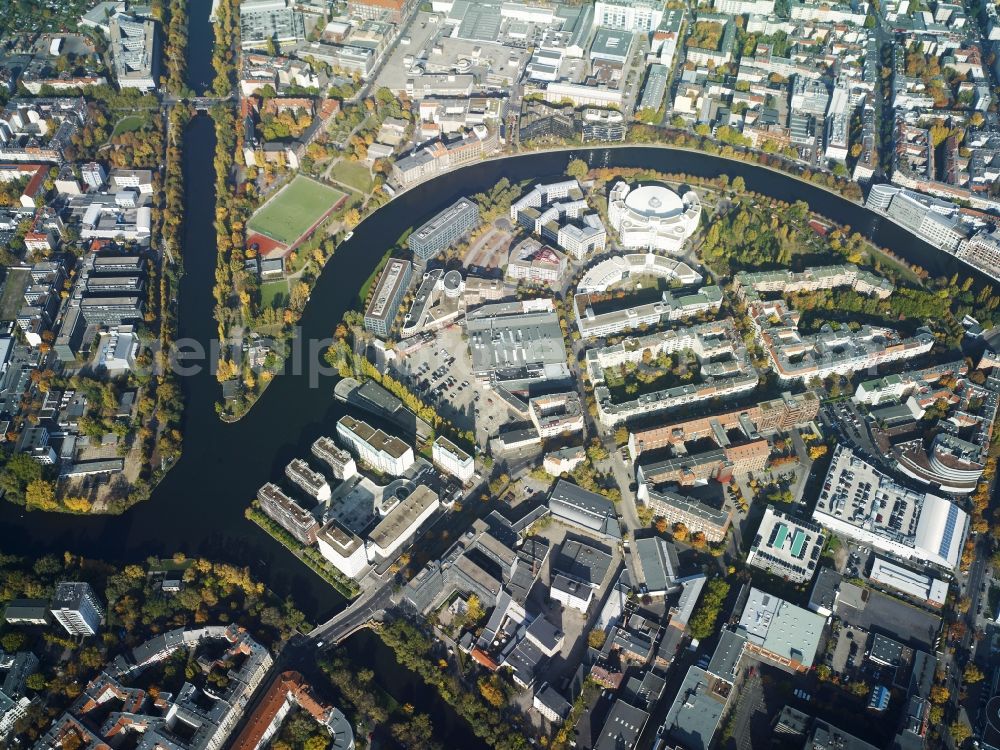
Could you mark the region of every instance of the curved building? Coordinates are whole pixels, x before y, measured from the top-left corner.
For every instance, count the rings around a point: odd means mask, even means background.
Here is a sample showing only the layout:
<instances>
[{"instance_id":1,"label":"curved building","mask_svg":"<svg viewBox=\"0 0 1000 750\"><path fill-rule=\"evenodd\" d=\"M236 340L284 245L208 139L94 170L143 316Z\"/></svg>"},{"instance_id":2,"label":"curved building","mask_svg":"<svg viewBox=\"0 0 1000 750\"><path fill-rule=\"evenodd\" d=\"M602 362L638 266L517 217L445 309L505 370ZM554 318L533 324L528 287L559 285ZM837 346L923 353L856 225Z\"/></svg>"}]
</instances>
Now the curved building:
<instances>
[{"instance_id":1,"label":"curved building","mask_svg":"<svg viewBox=\"0 0 1000 750\"><path fill-rule=\"evenodd\" d=\"M700 200L696 193L690 190L681 195L664 186L655 184L643 185L634 188L627 183L621 181L610 191L608 214L610 223L619 235L620 244L626 248L649 248L675 253L680 252L687 238L695 232L700 218L701 208Z\"/></svg>"}]
</instances>

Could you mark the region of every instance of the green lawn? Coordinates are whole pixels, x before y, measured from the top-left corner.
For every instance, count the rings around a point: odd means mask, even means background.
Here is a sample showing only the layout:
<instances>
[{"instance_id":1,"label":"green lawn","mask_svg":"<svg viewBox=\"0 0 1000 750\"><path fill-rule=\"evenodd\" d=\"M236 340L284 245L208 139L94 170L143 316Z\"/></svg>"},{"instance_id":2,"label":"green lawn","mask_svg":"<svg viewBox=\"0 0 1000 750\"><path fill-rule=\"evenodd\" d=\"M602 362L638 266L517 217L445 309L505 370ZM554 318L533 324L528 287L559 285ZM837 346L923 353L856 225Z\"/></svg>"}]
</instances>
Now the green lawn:
<instances>
[{"instance_id":1,"label":"green lawn","mask_svg":"<svg viewBox=\"0 0 1000 750\"><path fill-rule=\"evenodd\" d=\"M287 280L278 280L264 283L261 286L262 306L268 309L268 307L277 309L284 306L283 301L287 301L289 294Z\"/></svg>"},{"instance_id":2,"label":"green lawn","mask_svg":"<svg viewBox=\"0 0 1000 750\"><path fill-rule=\"evenodd\" d=\"M287 244L295 242L335 204L347 194L341 191L300 175L255 213L248 224L250 229Z\"/></svg>"},{"instance_id":3,"label":"green lawn","mask_svg":"<svg viewBox=\"0 0 1000 750\"><path fill-rule=\"evenodd\" d=\"M115 126L112 136L113 137L123 133L138 131L144 127L146 123L146 118L141 115L133 115L121 119Z\"/></svg>"},{"instance_id":4,"label":"green lawn","mask_svg":"<svg viewBox=\"0 0 1000 750\"><path fill-rule=\"evenodd\" d=\"M9 269L3 287L3 292L0 298L0 320L12 320L16 318L19 311L24 302L24 292L31 279L29 269Z\"/></svg>"},{"instance_id":5,"label":"green lawn","mask_svg":"<svg viewBox=\"0 0 1000 750\"><path fill-rule=\"evenodd\" d=\"M360 162L345 159L334 165L330 175L332 179L352 187L361 192L367 192L371 190L372 184L372 178L368 166Z\"/></svg>"}]
</instances>

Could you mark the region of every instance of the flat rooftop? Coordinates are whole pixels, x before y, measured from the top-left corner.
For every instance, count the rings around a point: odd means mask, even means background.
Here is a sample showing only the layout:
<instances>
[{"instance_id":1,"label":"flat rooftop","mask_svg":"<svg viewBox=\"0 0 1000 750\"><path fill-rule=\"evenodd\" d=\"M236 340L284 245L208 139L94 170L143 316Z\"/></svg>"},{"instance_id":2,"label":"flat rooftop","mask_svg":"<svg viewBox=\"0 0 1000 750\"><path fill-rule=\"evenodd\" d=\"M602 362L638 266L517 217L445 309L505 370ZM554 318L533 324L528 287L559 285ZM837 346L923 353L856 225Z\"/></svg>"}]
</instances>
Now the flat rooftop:
<instances>
[{"instance_id":1,"label":"flat rooftop","mask_svg":"<svg viewBox=\"0 0 1000 750\"><path fill-rule=\"evenodd\" d=\"M437 503L439 499L437 494L425 485L419 485L413 492L395 506L369 534L369 540L384 550L390 547L400 536L408 532L413 523L426 511Z\"/></svg>"},{"instance_id":2,"label":"flat rooftop","mask_svg":"<svg viewBox=\"0 0 1000 750\"><path fill-rule=\"evenodd\" d=\"M371 301L365 312L366 317L384 320L395 317L398 310L395 306L400 290L408 281L410 275L409 271L410 261L393 258L388 261L380 277Z\"/></svg>"},{"instance_id":3,"label":"flat rooftop","mask_svg":"<svg viewBox=\"0 0 1000 750\"><path fill-rule=\"evenodd\" d=\"M353 434L376 450L384 452L397 459L404 455L411 447L399 438L388 434L379 429L375 429L366 423L348 415L344 415L337 424L341 424Z\"/></svg>"}]
</instances>

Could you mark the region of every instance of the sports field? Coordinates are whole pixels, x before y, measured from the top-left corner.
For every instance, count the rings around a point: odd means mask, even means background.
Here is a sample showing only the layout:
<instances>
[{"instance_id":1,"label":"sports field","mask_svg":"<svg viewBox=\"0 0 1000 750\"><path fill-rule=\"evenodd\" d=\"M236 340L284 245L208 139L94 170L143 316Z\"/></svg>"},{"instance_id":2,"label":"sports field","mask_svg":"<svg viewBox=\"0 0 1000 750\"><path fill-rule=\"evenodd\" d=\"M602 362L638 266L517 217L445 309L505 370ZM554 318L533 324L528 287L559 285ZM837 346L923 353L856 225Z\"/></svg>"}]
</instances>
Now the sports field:
<instances>
[{"instance_id":1,"label":"sports field","mask_svg":"<svg viewBox=\"0 0 1000 750\"><path fill-rule=\"evenodd\" d=\"M255 213L249 221L249 229L289 245L295 242L327 213L333 207L346 197L345 193L306 177L300 175Z\"/></svg>"}]
</instances>

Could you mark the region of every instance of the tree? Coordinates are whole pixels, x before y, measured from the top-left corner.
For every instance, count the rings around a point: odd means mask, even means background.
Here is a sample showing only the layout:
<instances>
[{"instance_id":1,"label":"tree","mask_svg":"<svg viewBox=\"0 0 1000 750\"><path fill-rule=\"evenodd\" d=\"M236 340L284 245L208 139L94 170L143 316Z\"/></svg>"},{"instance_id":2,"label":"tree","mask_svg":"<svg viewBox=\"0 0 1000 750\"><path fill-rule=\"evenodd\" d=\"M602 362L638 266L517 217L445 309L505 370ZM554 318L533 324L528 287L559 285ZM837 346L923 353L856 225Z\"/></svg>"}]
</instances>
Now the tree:
<instances>
[{"instance_id":1,"label":"tree","mask_svg":"<svg viewBox=\"0 0 1000 750\"><path fill-rule=\"evenodd\" d=\"M54 510L57 506L54 484L48 480L38 479L27 485L25 496L28 509L35 508L41 510Z\"/></svg>"},{"instance_id":2,"label":"tree","mask_svg":"<svg viewBox=\"0 0 1000 750\"><path fill-rule=\"evenodd\" d=\"M949 732L956 746L959 746L972 736L971 728L964 721L956 720L949 727Z\"/></svg>"},{"instance_id":3,"label":"tree","mask_svg":"<svg viewBox=\"0 0 1000 750\"><path fill-rule=\"evenodd\" d=\"M475 594L469 596L467 603L467 608L466 619L467 623L475 623L481 620L484 616L485 612L479 599Z\"/></svg>"},{"instance_id":4,"label":"tree","mask_svg":"<svg viewBox=\"0 0 1000 750\"><path fill-rule=\"evenodd\" d=\"M580 159L572 159L569 163L566 170L566 174L571 177L581 180L586 177L589 171L589 167L586 162Z\"/></svg>"},{"instance_id":5,"label":"tree","mask_svg":"<svg viewBox=\"0 0 1000 750\"><path fill-rule=\"evenodd\" d=\"M48 685L45 678L41 673L37 672L28 676L25 682L26 685L29 689L37 691L44 691Z\"/></svg>"},{"instance_id":6,"label":"tree","mask_svg":"<svg viewBox=\"0 0 1000 750\"><path fill-rule=\"evenodd\" d=\"M606 631L594 629L588 635L588 645L595 649L601 649L604 645L607 636Z\"/></svg>"},{"instance_id":7,"label":"tree","mask_svg":"<svg viewBox=\"0 0 1000 750\"><path fill-rule=\"evenodd\" d=\"M678 522L672 526L672 534L675 540L683 542L688 538L688 529L685 524Z\"/></svg>"},{"instance_id":8,"label":"tree","mask_svg":"<svg viewBox=\"0 0 1000 750\"><path fill-rule=\"evenodd\" d=\"M738 176L733 179L731 184L732 190L734 194L741 194L746 192L746 187L744 178L742 176Z\"/></svg>"},{"instance_id":9,"label":"tree","mask_svg":"<svg viewBox=\"0 0 1000 750\"><path fill-rule=\"evenodd\" d=\"M975 663L969 662L966 666L963 675L963 682L968 685L978 683L984 679L984 675Z\"/></svg>"},{"instance_id":10,"label":"tree","mask_svg":"<svg viewBox=\"0 0 1000 750\"><path fill-rule=\"evenodd\" d=\"M486 677L481 677L478 682L478 687L481 694L486 701L491 705L498 708L504 705L506 699L502 687L499 683L498 677L494 674L488 678Z\"/></svg>"},{"instance_id":11,"label":"tree","mask_svg":"<svg viewBox=\"0 0 1000 750\"><path fill-rule=\"evenodd\" d=\"M0 641L4 651L10 653L20 651L23 647L26 639L23 633L16 631L5 633Z\"/></svg>"},{"instance_id":12,"label":"tree","mask_svg":"<svg viewBox=\"0 0 1000 750\"><path fill-rule=\"evenodd\" d=\"M930 692L930 702L936 705L943 705L949 700L950 692L948 688L942 685L932 685Z\"/></svg>"}]
</instances>

